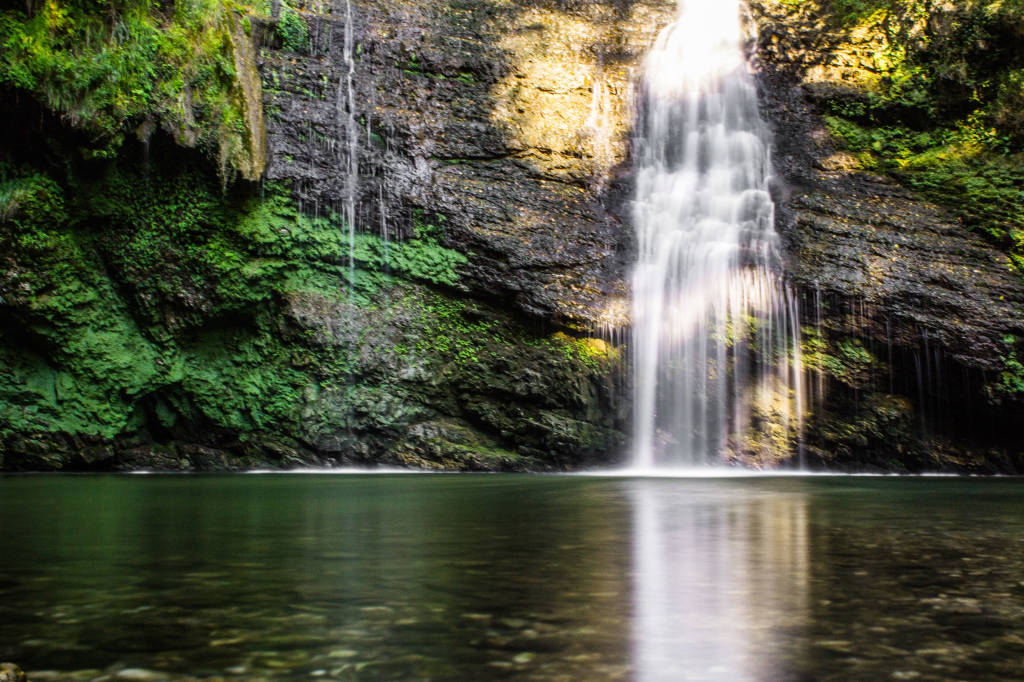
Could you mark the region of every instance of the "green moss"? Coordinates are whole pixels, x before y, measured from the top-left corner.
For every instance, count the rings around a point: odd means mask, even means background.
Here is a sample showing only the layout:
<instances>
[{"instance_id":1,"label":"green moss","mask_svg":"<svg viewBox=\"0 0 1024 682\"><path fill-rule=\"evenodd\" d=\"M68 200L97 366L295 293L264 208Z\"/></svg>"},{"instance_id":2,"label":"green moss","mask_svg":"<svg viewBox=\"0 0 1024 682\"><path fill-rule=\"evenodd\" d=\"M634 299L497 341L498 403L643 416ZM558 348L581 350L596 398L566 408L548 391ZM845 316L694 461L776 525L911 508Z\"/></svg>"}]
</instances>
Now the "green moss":
<instances>
[{"instance_id":1,"label":"green moss","mask_svg":"<svg viewBox=\"0 0 1024 682\"><path fill-rule=\"evenodd\" d=\"M422 356L427 355L436 356L434 362L452 363L458 367L493 359L497 347L511 343L506 331L494 320L475 318L470 315L472 308L465 302L435 295L427 297L416 306L422 313L419 321L425 332L412 347L412 351Z\"/></svg>"},{"instance_id":2,"label":"green moss","mask_svg":"<svg viewBox=\"0 0 1024 682\"><path fill-rule=\"evenodd\" d=\"M0 223L0 250L7 260L7 272L0 280L0 304L7 308L0 331L0 432L83 431L111 437L127 427L131 418L130 404L152 383L169 372L162 350L141 334L112 282L104 276L104 264L82 236L71 230L62 190L54 181L39 175L12 177L13 171L8 167L2 186L18 197L15 202L7 201L7 218Z\"/></svg>"},{"instance_id":3,"label":"green moss","mask_svg":"<svg viewBox=\"0 0 1024 682\"><path fill-rule=\"evenodd\" d=\"M810 428L814 438L821 438L830 445L828 451L820 453L827 459L849 457L852 451L861 451L859 457L863 458L865 449L873 449L888 453L886 467L897 471L906 468L901 458L903 443L911 441L913 407L909 400L901 396L870 393L865 395L856 407L848 406L848 410L838 414L825 413L816 417Z\"/></svg>"},{"instance_id":4,"label":"green moss","mask_svg":"<svg viewBox=\"0 0 1024 682\"><path fill-rule=\"evenodd\" d=\"M599 342L537 332L459 291L465 256L445 246L445 216L415 211L408 241L386 243L374 234L356 234L351 250L347 225L333 212L315 217L303 214L281 186L223 188L206 163L173 150L152 166L118 160L101 173L71 174L61 182L39 171L0 165L0 259L0 440L38 433L112 438L145 430L160 437L239 442L246 437L308 443L327 452L386 452L398 463L492 468L525 466L513 448L526 447L534 457L608 449L619 436L603 419L595 394L607 369L606 350Z\"/></svg>"},{"instance_id":5,"label":"green moss","mask_svg":"<svg viewBox=\"0 0 1024 682\"><path fill-rule=\"evenodd\" d=\"M243 327L206 333L181 349L185 369L180 384L204 418L221 427L241 432L295 430L300 421L303 404L303 391L311 382L309 368L296 368L291 361L295 349L266 326L261 325L254 329Z\"/></svg>"},{"instance_id":6,"label":"green moss","mask_svg":"<svg viewBox=\"0 0 1024 682\"><path fill-rule=\"evenodd\" d=\"M596 338L581 338L571 337L561 332L557 332L545 341L562 354L567 360L580 363L592 370L600 370L608 367L609 363L619 360L616 350L602 339Z\"/></svg>"},{"instance_id":7,"label":"green moss","mask_svg":"<svg viewBox=\"0 0 1024 682\"><path fill-rule=\"evenodd\" d=\"M362 234L357 237L353 254L355 260L363 266L375 267L398 273L406 277L438 285L456 285L459 280L459 268L468 262L465 256L458 252L439 245L434 239L413 239L405 242L387 243L375 235Z\"/></svg>"},{"instance_id":8,"label":"green moss","mask_svg":"<svg viewBox=\"0 0 1024 682\"><path fill-rule=\"evenodd\" d=\"M404 280L444 286L456 283L465 257L438 244L440 217L417 228L417 239L390 245L373 235L356 235L356 248L350 255L347 229L336 214L315 219L301 213L279 187L269 186L263 198L221 192L217 178L192 163L169 161L158 167L113 164L100 177L72 179L73 202L58 182L38 172L0 165L0 248L8 260L7 274L0 278L0 303L7 309L0 332L0 433L62 432L110 437L143 425L145 396L161 395L154 408L159 424L202 423L237 432L301 432L315 416L304 415L310 386L346 386L359 367L357 338L323 339L323 331L283 332L275 317L294 296L320 295L317 310L341 301L373 309L382 294ZM434 293L439 308L423 314L429 321L454 319L464 304L447 303L447 297ZM469 342L458 340L462 361L475 358ZM410 342L410 346L437 353L429 340Z\"/></svg>"},{"instance_id":9,"label":"green moss","mask_svg":"<svg viewBox=\"0 0 1024 682\"><path fill-rule=\"evenodd\" d=\"M414 223L415 238L402 242L386 242L376 234L357 233L350 248L348 229L338 214L329 211L317 219L301 213L286 195L272 188L265 199L251 201L243 206L234 228L242 239L253 246L251 253L260 259L249 263L256 276L261 277L267 269L292 268L298 276L318 283L319 288L333 288L340 282L363 300L387 282L391 275L438 285L453 286L460 280L459 269L468 262L465 255L440 245L440 228ZM350 258L354 266L350 282ZM443 217L435 217L436 222L443 222Z\"/></svg>"},{"instance_id":10,"label":"green moss","mask_svg":"<svg viewBox=\"0 0 1024 682\"><path fill-rule=\"evenodd\" d=\"M7 164L0 164L0 220L22 231L24 239L30 239L33 228L48 224L65 222L67 216L64 210L63 190L50 178L30 171L22 172Z\"/></svg>"}]
</instances>

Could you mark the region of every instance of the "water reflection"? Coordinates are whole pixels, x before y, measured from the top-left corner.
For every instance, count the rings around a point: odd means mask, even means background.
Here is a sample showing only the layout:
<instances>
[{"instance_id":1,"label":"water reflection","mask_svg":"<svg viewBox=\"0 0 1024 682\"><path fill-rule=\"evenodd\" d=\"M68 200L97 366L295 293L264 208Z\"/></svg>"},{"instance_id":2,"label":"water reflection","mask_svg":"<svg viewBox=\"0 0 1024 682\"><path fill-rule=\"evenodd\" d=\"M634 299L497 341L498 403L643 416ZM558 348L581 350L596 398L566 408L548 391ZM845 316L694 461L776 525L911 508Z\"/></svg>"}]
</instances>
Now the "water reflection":
<instances>
[{"instance_id":1,"label":"water reflection","mask_svg":"<svg viewBox=\"0 0 1024 682\"><path fill-rule=\"evenodd\" d=\"M644 480L633 482L629 493L633 508L633 615L632 648L635 674L639 680L745 680L782 678L794 651L782 641L782 635L804 627L807 620L809 577L809 542L808 501L803 493L760 495L721 494L721 488L682 488L673 481Z\"/></svg>"},{"instance_id":2,"label":"water reflection","mask_svg":"<svg viewBox=\"0 0 1024 682\"><path fill-rule=\"evenodd\" d=\"M30 672L63 670L69 679L95 679L128 668L150 669L181 678L398 680L415 679L628 679L627 551L628 513L619 483L610 481L581 486L566 478L425 477L334 479L328 477L52 478L0 479L0 497L13 503L0 509L0 528L13 543L0 568L0 660L14 660Z\"/></svg>"},{"instance_id":3,"label":"water reflection","mask_svg":"<svg viewBox=\"0 0 1024 682\"><path fill-rule=\"evenodd\" d=\"M610 477L419 476L415 477L80 477L0 478L0 530L6 543L0 570L0 660L13 660L31 673L58 671L36 679L107 680L125 668L145 668L173 679L376 680L785 680L913 679L1018 679L1024 654L1024 544L1024 481L793 478L645 479Z\"/></svg>"}]
</instances>

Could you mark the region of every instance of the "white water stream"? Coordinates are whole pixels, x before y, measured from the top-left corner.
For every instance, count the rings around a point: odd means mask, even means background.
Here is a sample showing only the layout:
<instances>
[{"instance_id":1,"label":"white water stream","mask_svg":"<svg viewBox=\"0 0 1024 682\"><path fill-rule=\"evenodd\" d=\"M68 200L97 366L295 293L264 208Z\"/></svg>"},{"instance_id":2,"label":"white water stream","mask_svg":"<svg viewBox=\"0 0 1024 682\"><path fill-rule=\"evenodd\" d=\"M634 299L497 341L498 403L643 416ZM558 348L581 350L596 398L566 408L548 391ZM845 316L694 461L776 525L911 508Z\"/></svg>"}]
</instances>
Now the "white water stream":
<instances>
[{"instance_id":1,"label":"white water stream","mask_svg":"<svg viewBox=\"0 0 1024 682\"><path fill-rule=\"evenodd\" d=\"M637 123L637 186L634 210L640 256L633 277L635 429L633 467L697 466L724 462L730 453L739 459L765 461L779 459L799 441L802 401L798 306L782 275L773 203L767 187L771 175L770 136L759 114L756 86L744 56L740 0L680 0L678 19L662 31L646 60Z\"/></svg>"},{"instance_id":2,"label":"white water stream","mask_svg":"<svg viewBox=\"0 0 1024 682\"><path fill-rule=\"evenodd\" d=\"M356 101L354 80L356 67L354 53L353 21L351 0L345 0L345 21L343 57L346 68L344 77L339 81L337 109L339 114L339 127L344 131L345 145L343 149L343 166L345 179L343 216L348 229L349 249L349 286L354 288L355 276L354 251L357 216L357 200L359 188L359 130L356 118Z\"/></svg>"}]
</instances>

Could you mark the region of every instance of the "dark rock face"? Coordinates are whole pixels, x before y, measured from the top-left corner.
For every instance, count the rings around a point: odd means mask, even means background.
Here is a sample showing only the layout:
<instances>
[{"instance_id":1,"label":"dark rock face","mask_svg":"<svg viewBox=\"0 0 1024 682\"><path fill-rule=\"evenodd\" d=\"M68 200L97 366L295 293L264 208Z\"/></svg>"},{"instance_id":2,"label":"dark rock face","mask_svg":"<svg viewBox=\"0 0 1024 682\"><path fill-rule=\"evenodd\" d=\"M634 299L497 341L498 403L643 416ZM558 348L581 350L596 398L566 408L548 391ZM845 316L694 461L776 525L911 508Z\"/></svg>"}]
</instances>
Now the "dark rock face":
<instances>
[{"instance_id":1,"label":"dark rock face","mask_svg":"<svg viewBox=\"0 0 1024 682\"><path fill-rule=\"evenodd\" d=\"M624 276L630 259L627 150L630 68L637 64L656 33L675 9L672 2L627 3L609 0L594 3L396 2L336 2L330 14L311 18L312 54L297 55L263 51L261 69L267 95L269 161L267 178L290 180L306 206L340 206L347 191L346 167L351 141L347 130L350 100L354 105L359 163L357 223L361 229L377 229L384 221L399 239L410 234L413 211L428 211L446 216L445 243L468 255L465 284L477 295L498 299L534 317L553 319L588 331L607 316L612 300L625 296ZM353 72L349 96L346 31Z\"/></svg>"},{"instance_id":2,"label":"dark rock face","mask_svg":"<svg viewBox=\"0 0 1024 682\"><path fill-rule=\"evenodd\" d=\"M1024 285L1007 257L973 234L969 233L936 206L919 201L887 178L822 172L815 183L789 197L795 223L796 240L795 273L805 287L818 285L850 298L861 299L895 322L894 342L915 346L921 334L907 334L915 327L942 346L953 361L980 370L997 371L1002 367L997 358L1005 351L1002 336L1024 334Z\"/></svg>"}]
</instances>

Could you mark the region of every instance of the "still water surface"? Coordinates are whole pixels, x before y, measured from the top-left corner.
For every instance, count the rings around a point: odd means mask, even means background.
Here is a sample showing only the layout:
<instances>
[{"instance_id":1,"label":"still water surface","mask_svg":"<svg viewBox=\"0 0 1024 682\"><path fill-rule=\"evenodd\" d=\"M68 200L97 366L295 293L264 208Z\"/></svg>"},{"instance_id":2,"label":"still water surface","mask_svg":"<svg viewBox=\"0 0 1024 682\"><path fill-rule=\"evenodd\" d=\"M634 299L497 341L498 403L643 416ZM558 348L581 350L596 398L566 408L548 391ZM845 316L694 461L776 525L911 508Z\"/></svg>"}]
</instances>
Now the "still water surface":
<instances>
[{"instance_id":1,"label":"still water surface","mask_svg":"<svg viewBox=\"0 0 1024 682\"><path fill-rule=\"evenodd\" d=\"M0 659L18 663L39 680L151 676L245 679L444 680L681 680L1024 679L1024 481L1012 479L765 478L671 479L474 475L0 477Z\"/></svg>"}]
</instances>

